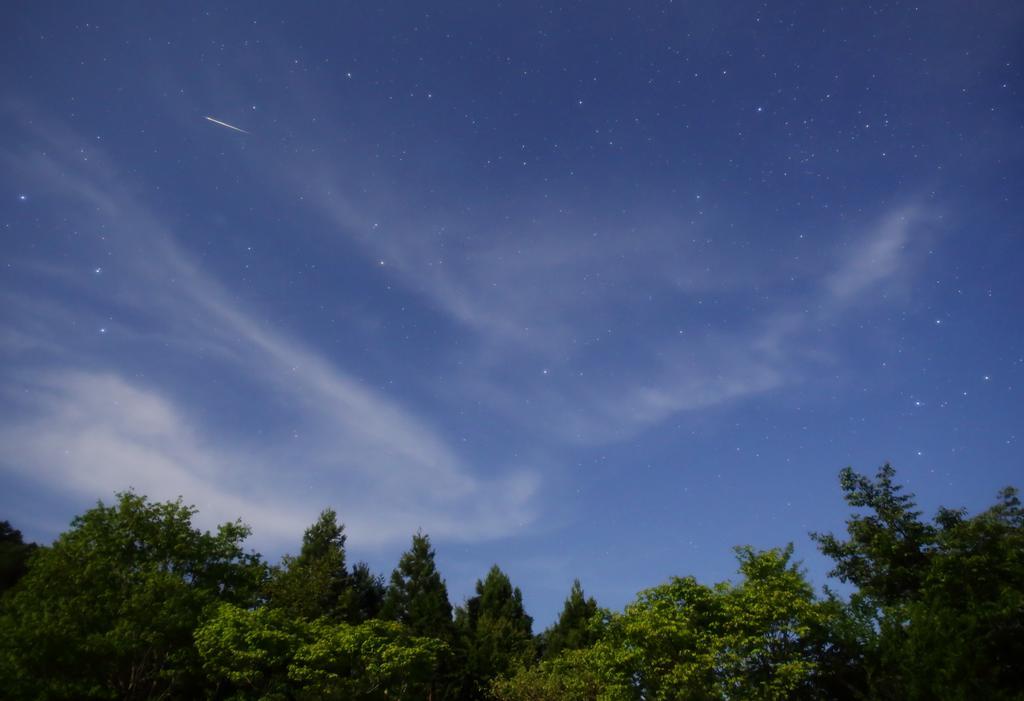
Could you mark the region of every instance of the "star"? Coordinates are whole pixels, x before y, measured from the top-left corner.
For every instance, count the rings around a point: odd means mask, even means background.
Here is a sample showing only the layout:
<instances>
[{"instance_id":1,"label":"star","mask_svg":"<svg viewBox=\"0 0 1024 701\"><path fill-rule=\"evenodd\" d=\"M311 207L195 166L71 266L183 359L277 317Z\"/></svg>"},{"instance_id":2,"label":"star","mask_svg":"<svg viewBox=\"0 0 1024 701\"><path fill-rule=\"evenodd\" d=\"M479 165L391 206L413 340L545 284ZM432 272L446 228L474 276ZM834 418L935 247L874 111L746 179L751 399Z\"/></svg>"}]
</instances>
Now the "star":
<instances>
[{"instance_id":1,"label":"star","mask_svg":"<svg viewBox=\"0 0 1024 701\"><path fill-rule=\"evenodd\" d=\"M26 201L27 199L27 195L23 194L19 194L17 198L21 201Z\"/></svg>"}]
</instances>

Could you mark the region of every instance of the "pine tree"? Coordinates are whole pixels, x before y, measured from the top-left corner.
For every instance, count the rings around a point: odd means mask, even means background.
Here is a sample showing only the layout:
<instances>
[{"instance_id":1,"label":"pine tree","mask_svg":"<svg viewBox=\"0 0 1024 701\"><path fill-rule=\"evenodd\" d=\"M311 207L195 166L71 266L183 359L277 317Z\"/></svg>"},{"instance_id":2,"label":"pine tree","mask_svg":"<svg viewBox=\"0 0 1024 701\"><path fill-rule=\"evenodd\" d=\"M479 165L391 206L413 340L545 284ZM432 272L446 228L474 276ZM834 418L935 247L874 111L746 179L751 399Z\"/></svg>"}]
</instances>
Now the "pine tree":
<instances>
[{"instance_id":1,"label":"pine tree","mask_svg":"<svg viewBox=\"0 0 1024 701\"><path fill-rule=\"evenodd\" d=\"M494 678L512 671L517 665L531 663L534 657L532 630L532 619L524 610L521 591L511 585L509 577L495 564L483 581L477 580L476 595L467 601L465 607L458 611L457 620L461 641L466 657L467 680L465 687L465 698L482 698Z\"/></svg>"},{"instance_id":2,"label":"pine tree","mask_svg":"<svg viewBox=\"0 0 1024 701\"><path fill-rule=\"evenodd\" d=\"M377 618L380 614L383 606L386 593L386 588L383 576L373 574L366 562L359 562L353 567L349 577L348 602L348 622L353 623L360 623Z\"/></svg>"},{"instance_id":3,"label":"pine tree","mask_svg":"<svg viewBox=\"0 0 1024 701\"><path fill-rule=\"evenodd\" d=\"M547 659L553 659L563 651L588 647L596 641L597 635L591 630L590 623L599 608L595 599L585 597L579 580L576 579L557 622L542 635L543 657Z\"/></svg>"},{"instance_id":4,"label":"pine tree","mask_svg":"<svg viewBox=\"0 0 1024 701\"><path fill-rule=\"evenodd\" d=\"M297 557L285 556L282 567L277 569L268 587L269 604L274 607L285 609L289 614L311 620L324 616L337 620L347 620L349 616L348 603L349 575L346 568L344 525L337 522L337 513L332 509L325 509L314 524L305 531L301 551Z\"/></svg>"},{"instance_id":5,"label":"pine tree","mask_svg":"<svg viewBox=\"0 0 1024 701\"><path fill-rule=\"evenodd\" d=\"M27 573L29 557L36 551L37 547L34 543L24 543L21 532L13 528L8 521L0 521L0 593L14 586Z\"/></svg>"},{"instance_id":6,"label":"pine tree","mask_svg":"<svg viewBox=\"0 0 1024 701\"><path fill-rule=\"evenodd\" d=\"M447 588L436 567L434 551L426 534L419 532L412 537L412 546L400 559L398 566L391 575L390 585L384 599L382 617L404 623L414 634L433 637L448 641L453 639L452 609L448 596Z\"/></svg>"}]
</instances>

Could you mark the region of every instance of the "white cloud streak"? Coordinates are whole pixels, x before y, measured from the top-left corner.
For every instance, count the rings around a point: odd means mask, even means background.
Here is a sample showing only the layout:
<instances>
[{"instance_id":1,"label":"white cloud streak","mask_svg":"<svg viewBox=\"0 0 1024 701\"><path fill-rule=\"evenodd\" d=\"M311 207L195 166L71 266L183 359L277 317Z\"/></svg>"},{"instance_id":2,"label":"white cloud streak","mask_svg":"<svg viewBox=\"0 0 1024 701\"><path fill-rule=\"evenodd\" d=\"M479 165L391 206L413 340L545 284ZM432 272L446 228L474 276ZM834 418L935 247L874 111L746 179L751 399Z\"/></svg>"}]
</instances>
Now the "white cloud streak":
<instances>
[{"instance_id":1,"label":"white cloud streak","mask_svg":"<svg viewBox=\"0 0 1024 701\"><path fill-rule=\"evenodd\" d=\"M871 288L888 280L900 270L913 226L923 215L918 207L904 207L886 214L875 229L855 242L838 267L826 279L826 286L833 299L840 303L851 302L869 292Z\"/></svg>"},{"instance_id":2,"label":"white cloud streak","mask_svg":"<svg viewBox=\"0 0 1024 701\"><path fill-rule=\"evenodd\" d=\"M894 208L850 237L854 240L834 268L811 273L811 296L776 291L786 277L769 266L714 252L709 231L674 224L666 217L649 218L646 230L620 228L594 232L572 225L570 220L504 222L500 227L457 217L444 223L405 219L395 212L383 213L384 225L343 196L343 178L321 166L318 181L329 185L312 196L331 228L362 245L371 259L383 258L409 289L426 294L445 314L474 330L480 344L479 365L461 387L493 408L524 418L534 428L586 444L624 439L681 412L710 408L800 382L808 363L826 361L833 355L814 329L833 324L849 307L869 299L906 269L912 228L924 215L916 204ZM726 294L748 299L757 287L776 292L778 301L764 317L752 316L730 328L688 335L686 344L660 338L635 339L635 368L616 363L617 378L542 382L536 378L515 384L495 376L510 366L553 361L571 369L581 351L576 342L616 316L628 319L655 296L675 300L684 316L705 297ZM454 232L473 232L461 242ZM405 201L398 192L384 199Z\"/></svg>"},{"instance_id":3,"label":"white cloud streak","mask_svg":"<svg viewBox=\"0 0 1024 701\"><path fill-rule=\"evenodd\" d=\"M172 343L181 354L201 345L214 364L237 371L272 410L301 426L301 438L240 436L203 425L198 410L164 384L136 379L45 329L45 320L69 316L68 311L8 295L15 313L0 331L0 351L19 358L36 350L55 361L11 368L31 390L22 416L0 432L9 457L8 467L69 492L89 494L134 486L160 499L184 495L220 519L241 516L274 540L292 539L327 503L340 509L354 539L368 545L398 543L420 526L438 538L482 539L510 534L535 520L540 482L535 472L511 464L503 475L486 474L464 461L442 436L410 408L353 378L316 350L262 322L183 250L174 231L98 152L84 165L74 157L79 137L48 123L25 152L5 154L5 160L108 233L105 245L119 250L126 272L109 300L156 321L156 336L126 327L141 343ZM693 330L682 345L659 337L635 338L626 346L632 365L616 363L616 375L582 376L567 371L580 359L599 367L610 360L602 345L576 344L613 317L627 318L656 295L687 309L708 294L748 295L750 285L772 286L771 270L752 277L743 263L709 251L707 239L668 223L643 232L596 232L558 220L521 226L526 233L499 231L470 219L430 224L393 214L381 224L374 212L343 196L344 180L326 168L302 168L303 178L319 171L314 201L328 226L361 245L370 261L382 260L408 290L425 295L439 311L471 330L477 345L464 372L448 381L459 392L555 442L594 444L624 439L679 414L723 405L799 382L809 359L827 356L827 347L809 333L905 270L912 227L922 212L913 206L893 210L855 241L838 265L814 278L822 294L815 300L782 294L764 318L750 317L721 330ZM564 370L555 381L506 376L508 369L549 362ZM285 187L296 188L297 177L286 178ZM60 265L44 274L61 276Z\"/></svg>"},{"instance_id":4,"label":"white cloud streak","mask_svg":"<svg viewBox=\"0 0 1024 701\"><path fill-rule=\"evenodd\" d=\"M420 526L436 537L474 540L502 536L526 526L535 516L536 475L519 467L499 476L482 475L462 460L439 434L407 408L349 376L317 352L254 319L216 280L194 263L177 242L176 236L94 149L87 166L72 159L78 138L54 124L36 130L35 150L4 155L52 197L79 209L80 226L104 226L106 245L126 255L120 287L109 302L134 307L169 336L188 337L192 345L214 350L215 361L245 372L249 384L271 406L298 408L301 439L285 445L267 438L250 443L228 433L200 429L159 385L132 380L76 347L66 347L53 365L18 372L33 388L21 419L2 431L10 468L37 476L55 489L91 495L133 485L157 498L199 499L218 515L243 518L267 536L294 539L325 504L337 507L354 538L364 545L395 543ZM8 348L55 343L30 322L31 314L13 313L3 332Z\"/></svg>"}]
</instances>

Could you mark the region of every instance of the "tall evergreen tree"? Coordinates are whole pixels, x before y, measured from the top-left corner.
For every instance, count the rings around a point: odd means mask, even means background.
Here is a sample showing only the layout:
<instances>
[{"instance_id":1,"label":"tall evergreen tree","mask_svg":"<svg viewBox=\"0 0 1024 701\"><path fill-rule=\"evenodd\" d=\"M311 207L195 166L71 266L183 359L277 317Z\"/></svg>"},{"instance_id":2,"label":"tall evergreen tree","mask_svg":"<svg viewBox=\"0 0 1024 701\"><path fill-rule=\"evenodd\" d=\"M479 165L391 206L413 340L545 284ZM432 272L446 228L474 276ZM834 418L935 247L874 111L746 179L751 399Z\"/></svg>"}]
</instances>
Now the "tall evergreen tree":
<instances>
[{"instance_id":1,"label":"tall evergreen tree","mask_svg":"<svg viewBox=\"0 0 1024 701\"><path fill-rule=\"evenodd\" d=\"M13 528L7 520L0 522L0 594L13 586L27 572L28 560L37 547L34 543L26 544L23 540L21 532Z\"/></svg>"},{"instance_id":2,"label":"tall evergreen tree","mask_svg":"<svg viewBox=\"0 0 1024 701\"><path fill-rule=\"evenodd\" d=\"M585 648L596 642L597 634L591 627L591 621L599 609L595 598L585 598L579 579L576 579L557 622L540 637L544 659L556 658L562 651Z\"/></svg>"},{"instance_id":3,"label":"tall evergreen tree","mask_svg":"<svg viewBox=\"0 0 1024 701\"><path fill-rule=\"evenodd\" d=\"M430 544L429 536L418 531L413 537L410 549L402 555L392 575L384 599L380 617L401 622L412 634L436 639L446 643L446 650L429 685L427 697L435 701L457 698L462 684L462 656L454 648L455 630L447 587L436 567L436 554Z\"/></svg>"},{"instance_id":4,"label":"tall evergreen tree","mask_svg":"<svg viewBox=\"0 0 1024 701\"><path fill-rule=\"evenodd\" d=\"M512 585L509 577L495 564L483 581L477 580L476 595L467 601L465 607L458 610L457 621L461 640L466 656L466 679L464 694L466 698L483 698L492 680L515 669L519 665L533 662L534 652L532 633L532 619L524 610L521 591Z\"/></svg>"},{"instance_id":5,"label":"tall evergreen tree","mask_svg":"<svg viewBox=\"0 0 1024 701\"><path fill-rule=\"evenodd\" d=\"M382 610L387 589L382 575L374 575L366 562L359 562L353 567L349 577L349 586L347 594L347 602L348 622L353 623L360 623L379 617Z\"/></svg>"},{"instance_id":6,"label":"tall evergreen tree","mask_svg":"<svg viewBox=\"0 0 1024 701\"><path fill-rule=\"evenodd\" d=\"M454 631L452 617L452 609L448 596L447 588L436 567L434 551L426 534L419 532L413 536L411 548L401 556L397 567L392 573L389 587L385 596L382 616L403 623L415 634L434 637L446 641L452 641Z\"/></svg>"},{"instance_id":7,"label":"tall evergreen tree","mask_svg":"<svg viewBox=\"0 0 1024 701\"><path fill-rule=\"evenodd\" d=\"M269 603L272 607L283 609L291 615L311 620L324 616L334 620L346 620L349 615L349 576L346 565L344 525L337 522L337 513L332 509L325 509L314 524L305 531L301 550L298 556L285 556L282 567L276 568L267 589Z\"/></svg>"}]
</instances>

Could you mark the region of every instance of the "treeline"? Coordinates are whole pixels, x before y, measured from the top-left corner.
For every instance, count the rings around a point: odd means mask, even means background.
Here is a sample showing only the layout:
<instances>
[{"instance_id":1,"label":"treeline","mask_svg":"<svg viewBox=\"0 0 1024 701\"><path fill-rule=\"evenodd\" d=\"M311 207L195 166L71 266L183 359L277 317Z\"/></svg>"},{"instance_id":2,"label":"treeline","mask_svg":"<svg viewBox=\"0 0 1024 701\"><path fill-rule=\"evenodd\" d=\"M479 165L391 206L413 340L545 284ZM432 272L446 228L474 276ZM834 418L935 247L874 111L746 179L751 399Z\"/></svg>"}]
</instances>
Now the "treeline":
<instances>
[{"instance_id":1,"label":"treeline","mask_svg":"<svg viewBox=\"0 0 1024 701\"><path fill-rule=\"evenodd\" d=\"M1024 513L1014 488L1004 489L993 507L973 516L947 508L925 521L887 464L872 478L845 469L839 477L846 501L854 509L844 535L811 534L835 566L831 574L852 587L852 595L816 594L787 547L763 551L737 547L740 580L709 585L684 576L643 591L620 613L601 608L575 581L557 623L535 636L519 590L496 565L477 583L475 595L453 609L428 536L418 532L387 581L364 564L347 565L343 527L329 509L305 532L300 552L273 566L242 546L250 530L240 522L224 524L213 534L192 527L193 509L178 502L155 503L129 491L84 513L49 547L28 546L6 521L0 531L0 697L14 699L365 699L536 701L730 699L1024 699Z\"/></svg>"}]
</instances>

